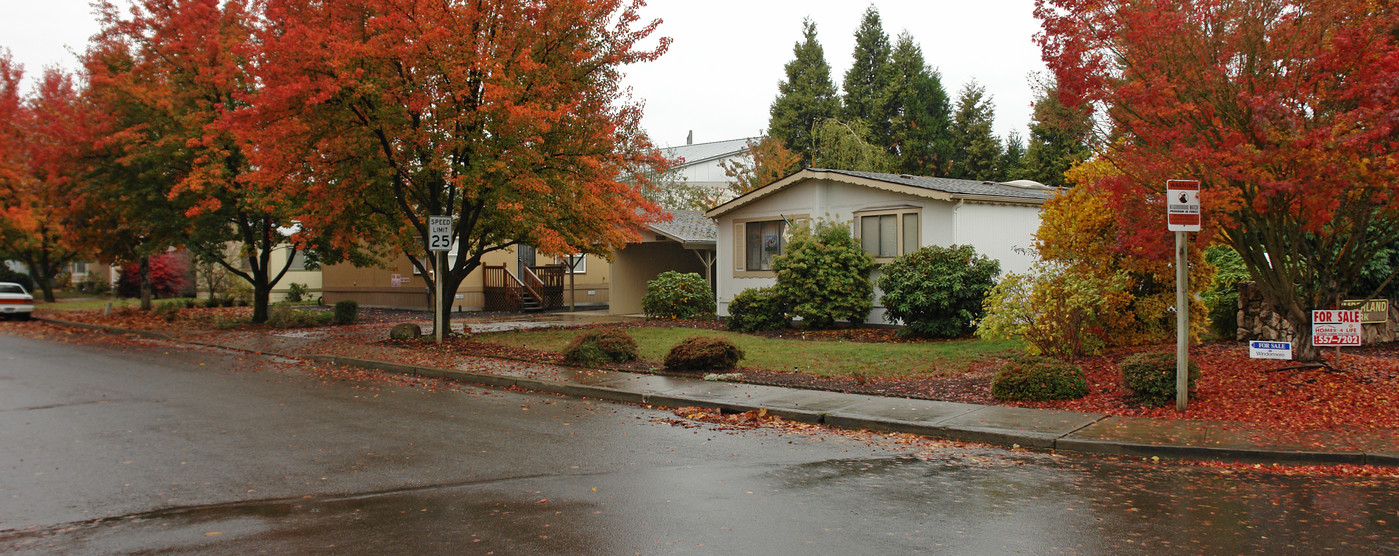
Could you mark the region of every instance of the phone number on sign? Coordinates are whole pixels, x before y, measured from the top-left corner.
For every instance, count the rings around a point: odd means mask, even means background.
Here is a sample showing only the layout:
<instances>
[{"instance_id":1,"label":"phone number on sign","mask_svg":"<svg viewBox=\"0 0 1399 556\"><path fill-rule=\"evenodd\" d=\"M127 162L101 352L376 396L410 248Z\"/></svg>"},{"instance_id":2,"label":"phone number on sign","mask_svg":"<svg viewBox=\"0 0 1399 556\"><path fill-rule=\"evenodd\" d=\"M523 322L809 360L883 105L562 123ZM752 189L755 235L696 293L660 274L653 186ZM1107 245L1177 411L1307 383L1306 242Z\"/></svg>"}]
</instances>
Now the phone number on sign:
<instances>
[{"instance_id":1,"label":"phone number on sign","mask_svg":"<svg viewBox=\"0 0 1399 556\"><path fill-rule=\"evenodd\" d=\"M1313 344L1317 346L1361 346L1361 337L1358 335L1327 335L1314 337Z\"/></svg>"}]
</instances>

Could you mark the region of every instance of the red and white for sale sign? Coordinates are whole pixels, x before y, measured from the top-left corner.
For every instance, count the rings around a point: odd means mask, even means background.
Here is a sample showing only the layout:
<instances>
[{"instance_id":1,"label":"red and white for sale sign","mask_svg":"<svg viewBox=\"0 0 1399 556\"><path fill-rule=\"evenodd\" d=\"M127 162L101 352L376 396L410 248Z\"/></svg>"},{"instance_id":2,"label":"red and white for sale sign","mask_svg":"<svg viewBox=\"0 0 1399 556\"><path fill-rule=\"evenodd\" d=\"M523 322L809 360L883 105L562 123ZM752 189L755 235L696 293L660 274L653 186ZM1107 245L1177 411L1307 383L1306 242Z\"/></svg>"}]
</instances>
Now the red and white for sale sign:
<instances>
[{"instance_id":1,"label":"red and white for sale sign","mask_svg":"<svg viewBox=\"0 0 1399 556\"><path fill-rule=\"evenodd\" d=\"M1314 310L1313 314L1312 331L1312 343L1316 346L1360 346L1362 336L1361 315L1359 310Z\"/></svg>"}]
</instances>

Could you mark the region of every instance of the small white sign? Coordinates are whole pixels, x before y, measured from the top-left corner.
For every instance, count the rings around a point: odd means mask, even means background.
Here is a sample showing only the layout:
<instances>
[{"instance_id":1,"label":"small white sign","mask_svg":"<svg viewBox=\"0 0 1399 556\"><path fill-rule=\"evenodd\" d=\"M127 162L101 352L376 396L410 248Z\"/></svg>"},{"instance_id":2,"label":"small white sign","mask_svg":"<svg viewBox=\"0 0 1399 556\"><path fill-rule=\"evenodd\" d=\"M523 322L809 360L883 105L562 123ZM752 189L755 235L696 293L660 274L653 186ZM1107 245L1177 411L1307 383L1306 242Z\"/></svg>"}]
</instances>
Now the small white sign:
<instances>
[{"instance_id":1,"label":"small white sign","mask_svg":"<svg viewBox=\"0 0 1399 556\"><path fill-rule=\"evenodd\" d=\"M1312 343L1316 346L1362 346L1361 310L1313 310L1312 315Z\"/></svg>"},{"instance_id":2,"label":"small white sign","mask_svg":"<svg viewBox=\"0 0 1399 556\"><path fill-rule=\"evenodd\" d=\"M451 250L452 241L451 232L451 217L447 216L428 216L429 230L427 245L428 250L435 252L441 251L443 252Z\"/></svg>"},{"instance_id":3,"label":"small white sign","mask_svg":"<svg viewBox=\"0 0 1399 556\"><path fill-rule=\"evenodd\" d=\"M1199 232L1201 228L1200 189L1200 182L1196 180L1168 180L1166 190L1168 231Z\"/></svg>"},{"instance_id":4,"label":"small white sign","mask_svg":"<svg viewBox=\"0 0 1399 556\"><path fill-rule=\"evenodd\" d=\"M1262 359L1292 360L1292 346L1290 342L1267 341L1249 341L1249 354L1251 358Z\"/></svg>"}]
</instances>

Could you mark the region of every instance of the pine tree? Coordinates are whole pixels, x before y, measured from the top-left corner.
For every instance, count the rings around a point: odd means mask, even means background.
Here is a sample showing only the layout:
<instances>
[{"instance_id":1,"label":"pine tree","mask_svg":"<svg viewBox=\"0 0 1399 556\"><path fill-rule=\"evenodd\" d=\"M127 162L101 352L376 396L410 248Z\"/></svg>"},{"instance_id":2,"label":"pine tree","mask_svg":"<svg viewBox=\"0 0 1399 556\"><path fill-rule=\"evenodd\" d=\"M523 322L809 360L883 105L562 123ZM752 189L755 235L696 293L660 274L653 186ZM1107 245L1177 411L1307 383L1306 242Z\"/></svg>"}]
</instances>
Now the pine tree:
<instances>
[{"instance_id":1,"label":"pine tree","mask_svg":"<svg viewBox=\"0 0 1399 556\"><path fill-rule=\"evenodd\" d=\"M803 23L803 40L794 45L794 59L785 65L786 79L779 83L779 93L770 108L769 134L802 155L802 167L810 166L814 146L810 131L821 120L835 117L840 107L835 87L830 77L830 67L825 59L823 50L816 38L816 24L808 18Z\"/></svg>"},{"instance_id":2,"label":"pine tree","mask_svg":"<svg viewBox=\"0 0 1399 556\"><path fill-rule=\"evenodd\" d=\"M1058 186L1069 185L1064 175L1067 170L1087 158L1092 153L1089 144L1093 124L1087 108L1071 109L1060 102L1056 87L1045 87L1035 102L1033 118L1030 128L1030 139L1024 162L1024 177L1047 185Z\"/></svg>"},{"instance_id":3,"label":"pine tree","mask_svg":"<svg viewBox=\"0 0 1399 556\"><path fill-rule=\"evenodd\" d=\"M898 38L891 57L889 82L885 94L884 106L890 126L888 137L890 154L896 156L896 169L902 173L930 176L945 174L951 154L950 125L951 118L949 98L941 83L939 74L927 66L921 49L905 31Z\"/></svg>"},{"instance_id":4,"label":"pine tree","mask_svg":"<svg viewBox=\"0 0 1399 556\"><path fill-rule=\"evenodd\" d=\"M889 123L884 103L891 79L889 72L891 49L889 38L883 30L880 15L872 4L866 11L860 25L855 34L856 43L851 67L844 76L842 117L847 122L863 121L870 129L873 141L878 144L888 144Z\"/></svg>"},{"instance_id":5,"label":"pine tree","mask_svg":"<svg viewBox=\"0 0 1399 556\"><path fill-rule=\"evenodd\" d=\"M1000 141L993 133L994 107L986 96L984 87L974 81L965 85L959 94L957 108L951 128L952 156L948 177L973 180L992 181L998 177L997 168L1002 152Z\"/></svg>"},{"instance_id":6,"label":"pine tree","mask_svg":"<svg viewBox=\"0 0 1399 556\"><path fill-rule=\"evenodd\" d=\"M1024 162L1026 150L1024 141L1018 130L1011 130L1005 141L1005 147L998 166L999 181L1011 181L1025 178Z\"/></svg>"}]
</instances>

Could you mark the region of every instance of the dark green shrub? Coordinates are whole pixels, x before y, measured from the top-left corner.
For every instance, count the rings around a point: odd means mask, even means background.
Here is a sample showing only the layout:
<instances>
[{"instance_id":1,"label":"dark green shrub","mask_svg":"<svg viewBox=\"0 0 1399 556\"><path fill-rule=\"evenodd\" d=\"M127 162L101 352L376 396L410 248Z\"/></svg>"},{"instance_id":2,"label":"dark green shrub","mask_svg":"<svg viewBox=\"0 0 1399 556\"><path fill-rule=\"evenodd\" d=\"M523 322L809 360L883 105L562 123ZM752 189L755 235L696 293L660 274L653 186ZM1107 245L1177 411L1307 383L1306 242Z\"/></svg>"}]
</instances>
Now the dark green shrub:
<instances>
[{"instance_id":1,"label":"dark green shrub","mask_svg":"<svg viewBox=\"0 0 1399 556\"><path fill-rule=\"evenodd\" d=\"M0 282L7 282L18 283L28 292L34 292L35 288L32 278L26 273L19 272L11 269L3 263L3 259L0 259Z\"/></svg>"},{"instance_id":2,"label":"dark green shrub","mask_svg":"<svg viewBox=\"0 0 1399 556\"><path fill-rule=\"evenodd\" d=\"M1153 407L1159 407L1167 405L1175 400L1177 392L1176 355L1174 351L1143 352L1128 357L1119 364L1125 386L1141 404ZM1188 390L1193 391L1200 372L1198 365L1189 360L1188 365Z\"/></svg>"},{"instance_id":3,"label":"dark green shrub","mask_svg":"<svg viewBox=\"0 0 1399 556\"><path fill-rule=\"evenodd\" d=\"M808 225L794 226L791 239L786 243L786 253L776 258L772 265L777 277L776 289L779 295L790 303L790 313L802 319L804 326L817 329L831 328L836 320L848 320L852 325L862 323L871 311L873 287L868 277L874 266L874 260L852 236L848 224L822 221L813 229Z\"/></svg>"},{"instance_id":4,"label":"dark green shrub","mask_svg":"<svg viewBox=\"0 0 1399 556\"><path fill-rule=\"evenodd\" d=\"M712 315L716 309L714 297L706 280L697 273L662 272L656 279L647 282L647 291L642 300L643 310L648 318L696 319Z\"/></svg>"},{"instance_id":5,"label":"dark green shrub","mask_svg":"<svg viewBox=\"0 0 1399 556\"><path fill-rule=\"evenodd\" d=\"M288 285L288 289L286 293L286 301L297 303L302 302L303 300L309 292L308 285L293 282Z\"/></svg>"},{"instance_id":6,"label":"dark green shrub","mask_svg":"<svg viewBox=\"0 0 1399 556\"><path fill-rule=\"evenodd\" d=\"M994 376L991 390L993 398L1005 400L1028 401L1039 401L1073 399L1082 397L1088 393L1088 383L1085 374L1081 367L1046 357L1024 356L1011 359Z\"/></svg>"},{"instance_id":7,"label":"dark green shrub","mask_svg":"<svg viewBox=\"0 0 1399 556\"><path fill-rule=\"evenodd\" d=\"M334 307L334 320L336 324L345 325L353 324L357 320L358 310L358 303L353 300L343 300L336 303Z\"/></svg>"},{"instance_id":8,"label":"dark green shrub","mask_svg":"<svg viewBox=\"0 0 1399 556\"><path fill-rule=\"evenodd\" d=\"M1212 285L1202 293L1201 297L1209 312L1210 329L1220 339L1233 339L1236 335L1238 320L1238 292L1239 284L1250 279L1242 258L1237 252L1226 246L1213 246L1206 249L1205 260L1216 268Z\"/></svg>"},{"instance_id":9,"label":"dark green shrub","mask_svg":"<svg viewBox=\"0 0 1399 556\"><path fill-rule=\"evenodd\" d=\"M882 303L886 309L885 320L892 323L903 322L904 332L923 337L952 338L964 336L974 330L973 323L984 315L983 302L1000 271L999 262L978 254L971 245L955 245L948 247L930 246L896 258L880 270L879 287L883 292Z\"/></svg>"},{"instance_id":10,"label":"dark green shrub","mask_svg":"<svg viewBox=\"0 0 1399 556\"><path fill-rule=\"evenodd\" d=\"M298 328L320 326L327 324L333 319L332 315L319 311L296 310L285 306L273 306L269 311L267 325L276 328Z\"/></svg>"},{"instance_id":11,"label":"dark green shrub","mask_svg":"<svg viewBox=\"0 0 1399 556\"><path fill-rule=\"evenodd\" d=\"M634 361L638 358L638 347L634 339L624 331L617 329L587 333L576 337L563 351L564 359L571 363L594 365L605 363L618 363Z\"/></svg>"},{"instance_id":12,"label":"dark green shrub","mask_svg":"<svg viewBox=\"0 0 1399 556\"><path fill-rule=\"evenodd\" d=\"M153 312L167 322L172 322L176 320L181 309L184 305L184 302L180 300L172 300L156 303L153 307Z\"/></svg>"},{"instance_id":13,"label":"dark green shrub","mask_svg":"<svg viewBox=\"0 0 1399 556\"><path fill-rule=\"evenodd\" d=\"M751 332L782 329L788 327L790 323L786 315L786 307L774 287L747 289L736 295L728 307L729 316L725 324L727 329L742 332Z\"/></svg>"},{"instance_id":14,"label":"dark green shrub","mask_svg":"<svg viewBox=\"0 0 1399 556\"><path fill-rule=\"evenodd\" d=\"M665 357L664 364L668 370L681 371L702 371L734 368L744 356L743 351L729 340L715 337L692 337L671 348Z\"/></svg>"}]
</instances>

